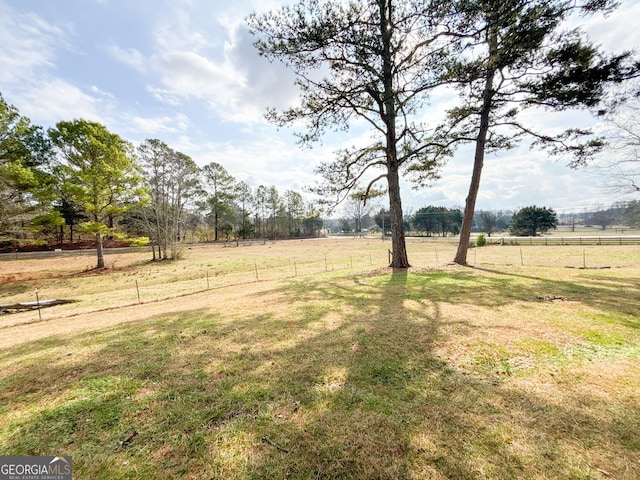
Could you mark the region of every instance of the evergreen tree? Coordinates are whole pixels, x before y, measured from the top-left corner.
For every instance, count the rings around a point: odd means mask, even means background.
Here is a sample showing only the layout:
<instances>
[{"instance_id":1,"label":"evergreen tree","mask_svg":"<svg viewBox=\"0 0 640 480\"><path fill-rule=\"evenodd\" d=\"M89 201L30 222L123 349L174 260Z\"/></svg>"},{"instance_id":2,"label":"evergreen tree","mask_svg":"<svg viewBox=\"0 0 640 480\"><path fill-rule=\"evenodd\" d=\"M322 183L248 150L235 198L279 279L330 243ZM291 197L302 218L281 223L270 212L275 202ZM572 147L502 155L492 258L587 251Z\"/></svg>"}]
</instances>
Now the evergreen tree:
<instances>
[{"instance_id":1,"label":"evergreen tree","mask_svg":"<svg viewBox=\"0 0 640 480\"><path fill-rule=\"evenodd\" d=\"M603 147L602 140L591 135L590 130L570 128L558 133L540 131L527 124L520 113L531 108L549 111L597 107L603 99L604 86L609 83L621 82L638 74L638 63L632 61L629 53L607 56L586 40L579 30L562 28L571 15L590 15L611 10L615 5L615 1L603 0L570 1L566 0L461 0L448 2L450 14L441 27L456 32L458 56L449 58L442 80L456 84L461 94L460 104L449 111L448 122L441 127L439 134L447 142L471 142L475 144L474 167L466 202L460 240L454 261L466 265L466 257L485 153L512 148L524 137L532 138L533 144L554 154L572 154L576 163L582 162Z\"/></svg>"},{"instance_id":2,"label":"evergreen tree","mask_svg":"<svg viewBox=\"0 0 640 480\"><path fill-rule=\"evenodd\" d=\"M112 220L114 216L124 213L142 196L144 191L139 169L135 159L133 146L116 134L109 132L106 127L98 123L80 119L69 121L61 121L56 124L56 129L49 129L49 136L57 148L60 155L60 167L64 174L64 191L68 192L70 200L82 206L90 220L83 225L85 231L95 234L97 243L97 268L104 268L103 243L103 235L112 231Z\"/></svg>"},{"instance_id":3,"label":"evergreen tree","mask_svg":"<svg viewBox=\"0 0 640 480\"><path fill-rule=\"evenodd\" d=\"M350 148L339 152L335 161L322 164L317 171L325 180L314 189L326 200L332 198L337 205L362 180L367 179L366 193L380 180L386 180L389 199L393 257L390 265L396 268L408 268L400 185L401 174L413 170L418 171L423 179L433 179L438 162L427 154L430 146L426 129L415 121L414 114L425 99L426 93L433 85L433 63L440 59L441 39L448 37L448 32L440 29L434 16L440 11L431 4L439 2L380 0L351 1L331 0L302 0L295 5L282 7L279 11L249 17L250 30L258 37L256 45L260 53L270 59L281 60L295 72L301 93L300 105L279 113L271 109L267 117L279 126L306 122L306 132L300 135L301 143L317 142L327 129L346 130L353 121L362 120L373 129L369 145Z\"/></svg>"},{"instance_id":4,"label":"evergreen tree","mask_svg":"<svg viewBox=\"0 0 640 480\"><path fill-rule=\"evenodd\" d=\"M534 205L522 209L515 213L509 225L509 231L511 235L518 236L536 236L539 234L543 234L557 227L558 221L556 213L551 209L544 207L537 207Z\"/></svg>"}]
</instances>

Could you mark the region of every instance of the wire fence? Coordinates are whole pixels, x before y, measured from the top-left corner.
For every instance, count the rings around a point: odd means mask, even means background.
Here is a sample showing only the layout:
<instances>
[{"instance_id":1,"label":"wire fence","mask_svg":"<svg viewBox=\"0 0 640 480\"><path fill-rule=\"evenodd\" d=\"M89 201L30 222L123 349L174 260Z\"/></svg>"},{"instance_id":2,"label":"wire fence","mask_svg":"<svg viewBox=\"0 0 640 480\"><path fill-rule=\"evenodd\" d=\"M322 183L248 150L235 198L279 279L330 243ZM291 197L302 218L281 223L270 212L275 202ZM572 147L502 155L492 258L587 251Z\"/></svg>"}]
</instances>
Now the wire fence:
<instances>
[{"instance_id":1,"label":"wire fence","mask_svg":"<svg viewBox=\"0 0 640 480\"><path fill-rule=\"evenodd\" d=\"M24 293L11 298L27 304L22 312L12 315L0 315L0 330L14 325L48 320L95 312L101 312L138 304L166 301L204 292L237 287L251 283L277 281L313 276L339 271L370 271L388 267L390 258L389 242L380 243L374 249L356 254L342 255L333 253L312 257L264 256L264 250L256 250L254 254L242 248L242 257L236 258L233 264L226 265L217 259L197 268L186 268L176 273L155 276L133 273L126 279L120 279L99 291L58 288L55 293L57 299L68 298L76 302L57 306L50 309L38 304L39 299L51 299L46 290L41 289L39 298L37 284L34 296L27 293L31 288L24 288ZM640 245L624 243L627 237L493 237L487 246L469 249L467 263L472 267L494 266L537 267L561 267L585 269L619 268L640 265ZM439 268L452 261L455 251L455 243L411 238L407 243L411 265L420 268ZM290 253L298 253L292 248Z\"/></svg>"},{"instance_id":2,"label":"wire fence","mask_svg":"<svg viewBox=\"0 0 640 480\"><path fill-rule=\"evenodd\" d=\"M326 255L312 259L264 259L244 262L239 268L229 269L203 269L174 277L169 281L160 281L143 277L135 278L128 282L117 282L107 290L77 296L74 291L64 292L64 297L73 297L73 301L57 304L55 309L48 309L50 301L41 301L43 290L36 288L34 298L27 298L19 303L0 305L0 330L12 326L89 313L96 313L135 305L165 301L224 288L240 287L251 283L277 281L306 277L337 271L352 271L384 267L379 258L375 259L372 252L360 255Z\"/></svg>"}]
</instances>

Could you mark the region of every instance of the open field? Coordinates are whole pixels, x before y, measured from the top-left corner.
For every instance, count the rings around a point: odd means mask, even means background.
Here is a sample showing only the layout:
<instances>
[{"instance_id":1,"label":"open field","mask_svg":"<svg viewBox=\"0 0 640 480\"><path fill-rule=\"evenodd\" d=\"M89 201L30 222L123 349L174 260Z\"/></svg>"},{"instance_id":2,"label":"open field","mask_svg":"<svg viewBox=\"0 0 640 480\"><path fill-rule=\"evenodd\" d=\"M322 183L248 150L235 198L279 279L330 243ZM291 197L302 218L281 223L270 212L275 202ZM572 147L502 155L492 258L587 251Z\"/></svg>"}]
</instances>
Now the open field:
<instances>
[{"instance_id":1,"label":"open field","mask_svg":"<svg viewBox=\"0 0 640 480\"><path fill-rule=\"evenodd\" d=\"M371 239L328 239L236 247L193 247L180 262L149 263L147 253L110 253L104 273L90 270L92 256L60 256L0 260L0 304L32 300L37 287L41 298L74 298L79 302L41 310L0 317L0 455L73 455L75 479L341 478L496 479L638 479L640 470L640 246L490 246L469 251L470 268L448 265L456 245L426 240L409 242L409 258L415 268L397 273L384 268L390 243Z\"/></svg>"}]
</instances>

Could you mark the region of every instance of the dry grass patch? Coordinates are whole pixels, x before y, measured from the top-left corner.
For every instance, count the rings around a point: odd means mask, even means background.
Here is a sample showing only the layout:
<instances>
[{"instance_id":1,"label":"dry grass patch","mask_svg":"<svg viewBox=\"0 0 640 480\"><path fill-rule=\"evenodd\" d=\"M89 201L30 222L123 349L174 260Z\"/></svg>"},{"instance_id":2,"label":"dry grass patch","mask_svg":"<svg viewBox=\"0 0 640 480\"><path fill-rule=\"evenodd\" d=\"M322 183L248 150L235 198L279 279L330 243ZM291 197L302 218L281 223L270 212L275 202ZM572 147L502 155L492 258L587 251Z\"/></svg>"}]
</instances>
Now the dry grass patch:
<instances>
[{"instance_id":1,"label":"dry grass patch","mask_svg":"<svg viewBox=\"0 0 640 480\"><path fill-rule=\"evenodd\" d=\"M484 264L477 268L435 267L426 262L423 268L400 273L366 267L360 274L338 269L309 276L216 289L174 300L5 328L0 347L0 455L73 454L76 477L96 479L231 478L501 478L640 479L640 383L639 263L606 270L580 270L561 267ZM317 244L313 248L338 249L338 243ZM415 251L411 258L419 259L431 253ZM209 260L189 258L195 267ZM274 264L286 260L276 255L268 260ZM181 262L162 267L182 269ZM371 251L387 255L381 247Z\"/></svg>"}]
</instances>

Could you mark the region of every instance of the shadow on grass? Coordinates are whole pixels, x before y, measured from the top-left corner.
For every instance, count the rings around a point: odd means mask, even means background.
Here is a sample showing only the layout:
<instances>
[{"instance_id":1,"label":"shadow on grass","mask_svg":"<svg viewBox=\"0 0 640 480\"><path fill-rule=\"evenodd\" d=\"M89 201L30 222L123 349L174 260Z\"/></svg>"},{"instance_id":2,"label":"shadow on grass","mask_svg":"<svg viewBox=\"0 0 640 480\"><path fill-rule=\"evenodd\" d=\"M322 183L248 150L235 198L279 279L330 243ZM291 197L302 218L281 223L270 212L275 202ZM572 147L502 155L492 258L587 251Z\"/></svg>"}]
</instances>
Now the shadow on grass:
<instances>
[{"instance_id":1,"label":"shadow on grass","mask_svg":"<svg viewBox=\"0 0 640 480\"><path fill-rule=\"evenodd\" d=\"M0 292L0 304L7 303L2 300L2 297L10 297L23 294L27 292L33 293L33 289L30 285L26 285L22 282L20 283L4 280Z\"/></svg>"},{"instance_id":2,"label":"shadow on grass","mask_svg":"<svg viewBox=\"0 0 640 480\"><path fill-rule=\"evenodd\" d=\"M602 276L585 273L571 281L550 279L531 275L526 275L479 267L470 267L475 270L488 273L503 279L508 283L519 285L521 280L531 282L536 292L540 292L544 295L556 295L571 300L575 300L585 305L612 313L620 313L628 317L618 322L630 328L640 329L640 279L617 277L610 275ZM530 295L529 300L537 299Z\"/></svg>"},{"instance_id":3,"label":"shadow on grass","mask_svg":"<svg viewBox=\"0 0 640 480\"><path fill-rule=\"evenodd\" d=\"M25 345L14 351L6 373L0 380L0 455L73 455L76 477L97 479L230 478L595 478L599 467L620 478L632 478L639 474L637 429L640 425L638 405L625 397L617 398L614 411L601 396L583 392L572 402L556 402L497 377L459 370L434 353L434 345L448 341L442 328L444 307L458 303L494 308L531 297L518 278L506 276L479 277L472 272L415 274L399 271L386 275L357 276L337 281L302 280L247 298L244 312L217 312L213 309L185 310L66 339L52 339ZM576 287L558 282L547 286L569 291Z\"/></svg>"}]
</instances>

